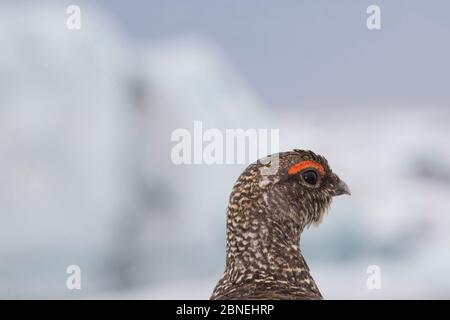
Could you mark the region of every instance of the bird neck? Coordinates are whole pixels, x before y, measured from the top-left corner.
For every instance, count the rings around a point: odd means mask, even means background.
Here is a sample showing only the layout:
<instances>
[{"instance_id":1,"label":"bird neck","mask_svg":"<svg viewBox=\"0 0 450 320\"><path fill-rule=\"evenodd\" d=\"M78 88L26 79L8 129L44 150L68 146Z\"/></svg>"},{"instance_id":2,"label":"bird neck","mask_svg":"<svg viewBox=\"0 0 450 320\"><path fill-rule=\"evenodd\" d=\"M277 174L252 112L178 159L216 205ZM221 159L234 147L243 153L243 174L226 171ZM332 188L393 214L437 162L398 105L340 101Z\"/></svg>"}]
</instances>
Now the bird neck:
<instances>
[{"instance_id":1,"label":"bird neck","mask_svg":"<svg viewBox=\"0 0 450 320\"><path fill-rule=\"evenodd\" d=\"M309 269L300 250L300 236L303 229L294 223L279 222L271 219L269 214L257 217L257 219L251 216L240 218L245 221L236 221L232 214L228 222L227 237L227 258L225 274L229 281L235 285L243 285L256 287L263 284L266 289L268 284L272 288L291 288L295 291L302 293L314 294L321 297L316 285L310 274Z\"/></svg>"}]
</instances>

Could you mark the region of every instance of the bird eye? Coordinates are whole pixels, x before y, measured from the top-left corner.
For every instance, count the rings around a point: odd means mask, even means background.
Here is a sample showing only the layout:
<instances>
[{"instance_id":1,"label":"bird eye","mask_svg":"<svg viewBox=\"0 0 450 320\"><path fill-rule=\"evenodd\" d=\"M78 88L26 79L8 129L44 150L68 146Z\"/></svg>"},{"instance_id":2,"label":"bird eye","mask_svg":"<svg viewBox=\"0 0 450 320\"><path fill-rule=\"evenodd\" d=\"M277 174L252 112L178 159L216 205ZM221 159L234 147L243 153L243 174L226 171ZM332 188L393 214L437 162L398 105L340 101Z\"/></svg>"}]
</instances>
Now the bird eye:
<instances>
[{"instance_id":1,"label":"bird eye","mask_svg":"<svg viewBox=\"0 0 450 320\"><path fill-rule=\"evenodd\" d=\"M317 181L317 173L313 170L308 170L304 172L303 171L302 176L303 180L307 183L313 185L315 185Z\"/></svg>"}]
</instances>

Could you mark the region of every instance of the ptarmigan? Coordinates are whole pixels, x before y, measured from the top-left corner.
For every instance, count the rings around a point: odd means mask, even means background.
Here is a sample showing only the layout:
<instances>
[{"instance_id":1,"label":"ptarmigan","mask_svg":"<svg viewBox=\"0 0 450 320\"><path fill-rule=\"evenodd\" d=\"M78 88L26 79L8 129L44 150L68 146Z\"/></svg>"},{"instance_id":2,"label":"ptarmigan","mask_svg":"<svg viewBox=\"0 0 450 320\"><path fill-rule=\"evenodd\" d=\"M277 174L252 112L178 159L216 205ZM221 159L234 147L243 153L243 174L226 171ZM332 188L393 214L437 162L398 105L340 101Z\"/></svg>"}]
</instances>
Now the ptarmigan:
<instances>
[{"instance_id":1,"label":"ptarmigan","mask_svg":"<svg viewBox=\"0 0 450 320\"><path fill-rule=\"evenodd\" d=\"M295 149L291 152L283 152L270 157L272 166L276 160L277 167L273 173L262 171L269 169L269 162L260 160L246 168L235 183L230 196L227 214L227 251L225 272L215 288L210 299L322 299L322 296L312 277L300 250L300 235L304 229L312 224L319 224L330 205L334 196L350 193L349 188L338 176L331 171L325 158L309 151Z\"/></svg>"}]
</instances>

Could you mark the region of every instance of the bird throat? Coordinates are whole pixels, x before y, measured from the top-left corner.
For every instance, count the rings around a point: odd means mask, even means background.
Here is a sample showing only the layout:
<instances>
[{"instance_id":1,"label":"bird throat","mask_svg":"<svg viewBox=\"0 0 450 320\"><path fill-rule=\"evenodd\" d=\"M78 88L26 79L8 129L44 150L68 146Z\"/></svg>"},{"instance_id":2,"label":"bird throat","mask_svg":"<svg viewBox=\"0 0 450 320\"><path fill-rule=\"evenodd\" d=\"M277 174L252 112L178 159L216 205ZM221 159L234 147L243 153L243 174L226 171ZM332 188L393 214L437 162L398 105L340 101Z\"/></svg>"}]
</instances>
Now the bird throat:
<instances>
[{"instance_id":1,"label":"bird throat","mask_svg":"<svg viewBox=\"0 0 450 320\"><path fill-rule=\"evenodd\" d=\"M228 294L232 295L236 290L240 290L239 296L245 299L264 298L264 294L273 299L289 297L322 299L321 295L311 275L300 249L300 236L303 229L293 223L285 223L270 219L270 215L259 213L259 215L250 214L246 215L235 215L230 211L228 217L226 270L213 295L222 296L227 299Z\"/></svg>"}]
</instances>

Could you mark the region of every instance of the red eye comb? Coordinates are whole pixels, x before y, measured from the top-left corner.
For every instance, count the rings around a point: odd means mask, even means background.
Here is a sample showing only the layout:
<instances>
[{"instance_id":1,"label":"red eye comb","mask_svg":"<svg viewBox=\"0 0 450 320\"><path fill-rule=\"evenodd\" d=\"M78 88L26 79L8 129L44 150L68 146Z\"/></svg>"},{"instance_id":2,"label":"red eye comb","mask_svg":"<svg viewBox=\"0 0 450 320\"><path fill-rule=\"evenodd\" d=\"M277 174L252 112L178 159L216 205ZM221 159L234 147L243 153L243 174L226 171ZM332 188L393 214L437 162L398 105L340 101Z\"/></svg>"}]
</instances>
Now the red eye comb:
<instances>
[{"instance_id":1,"label":"red eye comb","mask_svg":"<svg viewBox=\"0 0 450 320\"><path fill-rule=\"evenodd\" d=\"M324 175L325 171L324 167L320 164L314 161L310 160L306 160L295 164L288 169L288 174L290 175L294 175L308 168L313 168L317 170L321 175Z\"/></svg>"}]
</instances>

